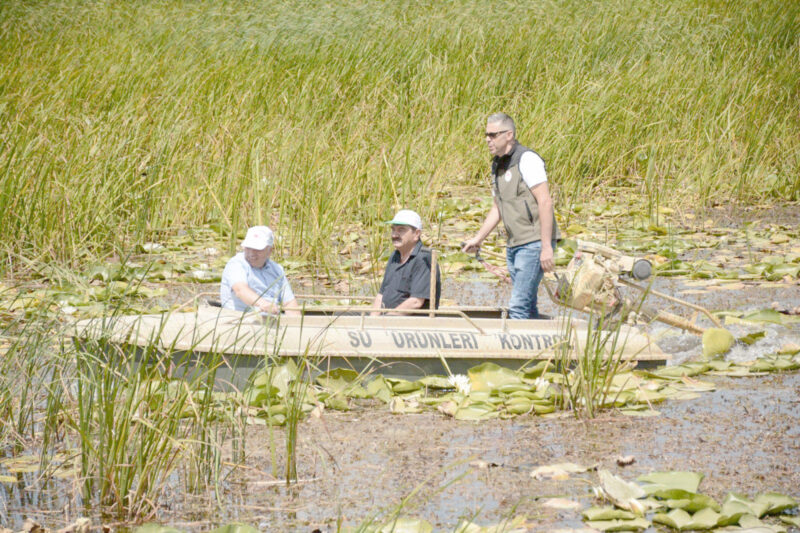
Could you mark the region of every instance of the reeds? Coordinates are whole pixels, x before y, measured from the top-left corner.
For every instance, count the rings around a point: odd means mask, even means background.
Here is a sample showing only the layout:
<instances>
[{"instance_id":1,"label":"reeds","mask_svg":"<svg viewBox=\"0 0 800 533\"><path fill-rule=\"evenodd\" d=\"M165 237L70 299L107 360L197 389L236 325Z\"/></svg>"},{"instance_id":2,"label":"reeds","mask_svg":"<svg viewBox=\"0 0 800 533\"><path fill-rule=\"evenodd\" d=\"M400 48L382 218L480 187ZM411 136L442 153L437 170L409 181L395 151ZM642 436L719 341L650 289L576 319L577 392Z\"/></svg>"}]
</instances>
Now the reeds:
<instances>
[{"instance_id":1,"label":"reeds","mask_svg":"<svg viewBox=\"0 0 800 533\"><path fill-rule=\"evenodd\" d=\"M220 450L224 440L235 433L233 420L221 415L226 411L217 403L213 389L220 356L211 352L198 361L174 360L171 347L161 348L156 339L134 353L120 344L110 341L111 328L117 317L107 318L108 336L100 335L95 339L82 339L64 346L59 363L54 366L44 413L41 454L44 462L62 447L78 449L82 500L126 519L145 519L156 510L166 490L180 478L186 491L215 489L220 476ZM174 368L183 369L179 379L171 379Z\"/></svg>"},{"instance_id":2,"label":"reeds","mask_svg":"<svg viewBox=\"0 0 800 533\"><path fill-rule=\"evenodd\" d=\"M704 202L767 197L799 198L798 157L800 150L797 71L800 6L795 1L740 2L734 10L723 4L685 0L664 4L566 1L434 4L405 2L315 3L313 8L276 2L208 4L146 2L115 4L45 2L4 4L0 9L0 249L3 270L20 270L19 257L73 262L83 255L124 251L130 242L159 229L220 223L234 234L249 224L265 221L280 229L284 254L299 256L324 269L337 261L330 239L348 223L372 225L402 204L435 220L437 193L458 184L482 184L488 160L481 133L485 115L502 108L518 119L520 140L542 153L565 205L586 198L606 184L629 184L657 205L691 199ZM516 31L503 31L496 23L498 12L518 23Z\"/></svg>"}]
</instances>

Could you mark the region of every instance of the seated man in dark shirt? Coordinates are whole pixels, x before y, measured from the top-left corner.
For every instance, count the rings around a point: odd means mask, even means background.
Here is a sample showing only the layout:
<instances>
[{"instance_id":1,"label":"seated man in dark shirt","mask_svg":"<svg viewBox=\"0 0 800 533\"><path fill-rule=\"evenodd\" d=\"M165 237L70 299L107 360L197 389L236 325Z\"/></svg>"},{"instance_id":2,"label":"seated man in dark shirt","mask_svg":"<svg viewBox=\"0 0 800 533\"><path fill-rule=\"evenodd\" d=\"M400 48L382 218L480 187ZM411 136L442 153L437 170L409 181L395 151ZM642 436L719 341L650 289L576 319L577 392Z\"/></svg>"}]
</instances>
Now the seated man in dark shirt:
<instances>
[{"instance_id":1,"label":"seated man in dark shirt","mask_svg":"<svg viewBox=\"0 0 800 533\"><path fill-rule=\"evenodd\" d=\"M391 231L392 243L395 249L387 264L382 284L373 304L374 309L415 309L428 308L430 304L431 256L430 250L422 246L421 238L422 222L420 216L412 210L401 210L388 224L392 224ZM438 309L441 286L440 273L437 264L435 305Z\"/></svg>"}]
</instances>

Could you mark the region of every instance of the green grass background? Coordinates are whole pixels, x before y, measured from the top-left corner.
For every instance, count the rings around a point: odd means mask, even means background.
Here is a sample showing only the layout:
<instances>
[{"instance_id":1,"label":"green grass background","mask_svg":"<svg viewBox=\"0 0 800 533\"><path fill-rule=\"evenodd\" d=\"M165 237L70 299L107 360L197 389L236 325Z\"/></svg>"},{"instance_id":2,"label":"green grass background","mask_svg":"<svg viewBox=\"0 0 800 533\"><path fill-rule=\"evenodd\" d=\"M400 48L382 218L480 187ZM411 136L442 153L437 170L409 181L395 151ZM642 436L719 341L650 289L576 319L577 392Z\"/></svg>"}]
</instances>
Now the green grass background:
<instances>
[{"instance_id":1,"label":"green grass background","mask_svg":"<svg viewBox=\"0 0 800 533\"><path fill-rule=\"evenodd\" d=\"M324 2L10 1L0 3L0 257L3 271L32 259L76 264L88 257L121 251L158 231L214 223L237 232L256 222L276 225L286 253L324 260L332 237L346 223L362 223L370 232L398 206L416 207L429 221L435 219L441 192L485 183L489 159L481 134L487 114L501 109L517 118L519 138L544 156L560 207L605 197L608 185L626 185L652 203L695 207L717 203L743 204L800 199L800 2L783 0L561 1Z\"/></svg>"}]
</instances>

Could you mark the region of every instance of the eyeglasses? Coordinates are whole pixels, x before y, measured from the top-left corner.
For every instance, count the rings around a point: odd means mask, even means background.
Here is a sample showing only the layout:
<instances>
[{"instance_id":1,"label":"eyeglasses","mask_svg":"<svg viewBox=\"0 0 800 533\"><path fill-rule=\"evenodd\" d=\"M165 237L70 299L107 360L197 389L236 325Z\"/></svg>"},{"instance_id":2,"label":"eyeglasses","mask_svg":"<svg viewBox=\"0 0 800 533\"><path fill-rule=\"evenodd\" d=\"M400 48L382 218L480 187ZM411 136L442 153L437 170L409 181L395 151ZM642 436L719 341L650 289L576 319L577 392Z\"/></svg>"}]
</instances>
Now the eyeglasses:
<instances>
[{"instance_id":1,"label":"eyeglasses","mask_svg":"<svg viewBox=\"0 0 800 533\"><path fill-rule=\"evenodd\" d=\"M511 130L501 130L503 131L491 132L485 132L485 136L489 138L490 139L494 139L500 134L507 132Z\"/></svg>"}]
</instances>

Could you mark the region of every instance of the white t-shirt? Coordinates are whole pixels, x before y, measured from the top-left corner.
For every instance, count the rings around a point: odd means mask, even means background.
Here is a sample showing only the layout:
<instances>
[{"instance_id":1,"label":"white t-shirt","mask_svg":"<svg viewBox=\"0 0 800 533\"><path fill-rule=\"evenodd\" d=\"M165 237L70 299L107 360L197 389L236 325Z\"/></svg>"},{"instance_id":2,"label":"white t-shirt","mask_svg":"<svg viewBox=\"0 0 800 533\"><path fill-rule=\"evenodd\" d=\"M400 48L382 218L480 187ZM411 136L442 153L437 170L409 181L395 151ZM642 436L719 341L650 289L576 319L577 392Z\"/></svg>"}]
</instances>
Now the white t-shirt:
<instances>
[{"instance_id":1,"label":"white t-shirt","mask_svg":"<svg viewBox=\"0 0 800 533\"><path fill-rule=\"evenodd\" d=\"M519 170L525 183L530 188L547 181L544 160L534 152L530 151L525 151L520 159L519 166Z\"/></svg>"},{"instance_id":2,"label":"white t-shirt","mask_svg":"<svg viewBox=\"0 0 800 533\"><path fill-rule=\"evenodd\" d=\"M237 297L231 288L238 282L244 282L257 294L263 298L278 305L292 301L295 297L282 267L269 259L262 268L253 268L244 257L244 253L240 252L230 259L223 270L220 287L220 298L222 307L242 311L247 310L248 306Z\"/></svg>"}]
</instances>

